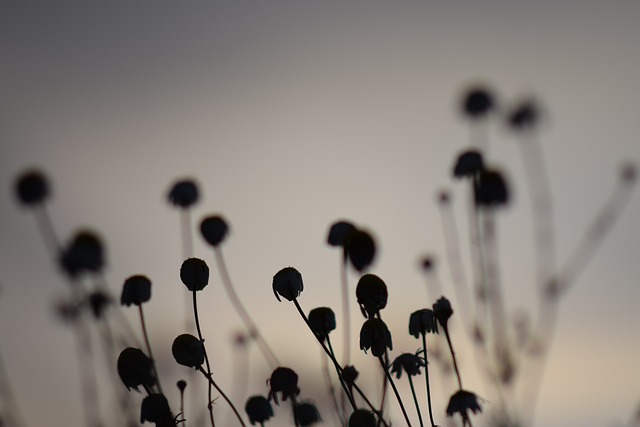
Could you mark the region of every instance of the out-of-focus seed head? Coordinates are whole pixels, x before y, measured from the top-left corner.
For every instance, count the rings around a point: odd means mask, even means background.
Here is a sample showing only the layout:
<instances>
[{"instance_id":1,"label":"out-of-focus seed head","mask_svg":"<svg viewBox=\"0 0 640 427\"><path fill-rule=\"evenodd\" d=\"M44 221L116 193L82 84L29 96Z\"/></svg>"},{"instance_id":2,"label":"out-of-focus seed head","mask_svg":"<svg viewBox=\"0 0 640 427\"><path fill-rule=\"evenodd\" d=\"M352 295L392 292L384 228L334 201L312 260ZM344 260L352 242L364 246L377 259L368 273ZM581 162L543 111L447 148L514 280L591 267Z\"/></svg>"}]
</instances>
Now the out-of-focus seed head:
<instances>
[{"instance_id":1,"label":"out-of-focus seed head","mask_svg":"<svg viewBox=\"0 0 640 427\"><path fill-rule=\"evenodd\" d=\"M327 243L332 246L344 247L346 243L348 235L355 230L355 226L351 223L347 221L341 220L332 224L329 231L327 239Z\"/></svg>"},{"instance_id":2,"label":"out-of-focus seed head","mask_svg":"<svg viewBox=\"0 0 640 427\"><path fill-rule=\"evenodd\" d=\"M346 245L348 257L353 267L360 272L364 272L373 262L376 252L376 245L374 239L367 231L356 229L351 232L347 237Z\"/></svg>"},{"instance_id":3,"label":"out-of-focus seed head","mask_svg":"<svg viewBox=\"0 0 640 427\"><path fill-rule=\"evenodd\" d=\"M484 170L479 174L478 179L474 181L474 192L475 202L477 206L487 208L493 208L499 206L506 205L509 201L510 194L506 181L501 172L494 170Z\"/></svg>"},{"instance_id":4,"label":"out-of-focus seed head","mask_svg":"<svg viewBox=\"0 0 640 427\"><path fill-rule=\"evenodd\" d=\"M70 277L75 278L82 273L99 273L105 265L103 244L99 236L91 231L83 230L76 234L61 252L60 259L60 264L62 268Z\"/></svg>"},{"instance_id":5,"label":"out-of-focus seed head","mask_svg":"<svg viewBox=\"0 0 640 427\"><path fill-rule=\"evenodd\" d=\"M375 318L366 320L361 328L360 337L360 348L366 352L369 348L374 356L379 357L385 354L386 349L392 350L392 341L390 332L385 323L380 319Z\"/></svg>"},{"instance_id":6,"label":"out-of-focus seed head","mask_svg":"<svg viewBox=\"0 0 640 427\"><path fill-rule=\"evenodd\" d=\"M463 152L459 155L455 163L452 174L454 178L474 178L484 170L484 163L482 154L477 150L472 149Z\"/></svg>"},{"instance_id":7,"label":"out-of-focus seed head","mask_svg":"<svg viewBox=\"0 0 640 427\"><path fill-rule=\"evenodd\" d=\"M143 303L150 300L151 294L151 282L148 277L141 275L133 275L126 279L124 282L120 301L122 305L137 305L139 306Z\"/></svg>"},{"instance_id":8,"label":"out-of-focus seed head","mask_svg":"<svg viewBox=\"0 0 640 427\"><path fill-rule=\"evenodd\" d=\"M254 425L255 423L262 424L270 419L274 414L272 406L268 399L260 395L250 396L245 405L245 411L249 418L251 425Z\"/></svg>"},{"instance_id":9,"label":"out-of-focus seed head","mask_svg":"<svg viewBox=\"0 0 640 427\"><path fill-rule=\"evenodd\" d=\"M96 319L100 319L103 315L109 306L111 306L113 302L112 298L106 293L100 290L97 290L90 293L88 297L88 303L92 313Z\"/></svg>"},{"instance_id":10,"label":"out-of-focus seed head","mask_svg":"<svg viewBox=\"0 0 640 427\"><path fill-rule=\"evenodd\" d=\"M136 390L141 386L148 388L152 387L155 383L152 360L139 349L131 347L128 347L121 352L117 361L117 367L118 373L122 381L129 391L132 388Z\"/></svg>"},{"instance_id":11,"label":"out-of-focus seed head","mask_svg":"<svg viewBox=\"0 0 640 427\"><path fill-rule=\"evenodd\" d=\"M495 102L494 97L491 91L488 87L477 85L467 89L463 96L461 109L464 116L470 119L475 120L481 119L487 116L495 107Z\"/></svg>"},{"instance_id":12,"label":"out-of-focus seed head","mask_svg":"<svg viewBox=\"0 0 640 427\"><path fill-rule=\"evenodd\" d=\"M177 388L179 389L181 393L185 390L187 386L187 382L184 380L178 380L176 384Z\"/></svg>"},{"instance_id":13,"label":"out-of-focus seed head","mask_svg":"<svg viewBox=\"0 0 640 427\"><path fill-rule=\"evenodd\" d=\"M279 302L281 297L282 297L289 301L292 301L300 295L304 287L301 273L296 269L292 267L285 267L276 273L273 278L272 286L274 294Z\"/></svg>"},{"instance_id":14,"label":"out-of-focus seed head","mask_svg":"<svg viewBox=\"0 0 640 427\"><path fill-rule=\"evenodd\" d=\"M31 207L44 203L50 197L50 189L47 177L40 170L33 169L24 172L19 175L15 182L15 194L19 202L24 206Z\"/></svg>"},{"instance_id":15,"label":"out-of-focus seed head","mask_svg":"<svg viewBox=\"0 0 640 427\"><path fill-rule=\"evenodd\" d=\"M508 112L507 119L507 125L513 130L519 132L534 130L540 119L540 110L535 100L531 99L523 99Z\"/></svg>"},{"instance_id":16,"label":"out-of-focus seed head","mask_svg":"<svg viewBox=\"0 0 640 427\"><path fill-rule=\"evenodd\" d=\"M453 416L455 413L459 413L463 420L465 425L469 419L469 415L468 412L470 411L475 414L483 411L480 405L478 396L471 392L464 390L459 390L451 396L446 411L449 417Z\"/></svg>"},{"instance_id":17,"label":"out-of-focus seed head","mask_svg":"<svg viewBox=\"0 0 640 427\"><path fill-rule=\"evenodd\" d=\"M359 374L359 373L355 367L356 366L348 365L343 368L342 373L342 377L345 382L349 387L353 386Z\"/></svg>"},{"instance_id":18,"label":"out-of-focus seed head","mask_svg":"<svg viewBox=\"0 0 640 427\"><path fill-rule=\"evenodd\" d=\"M368 410L364 409L357 409L350 415L348 423L348 427L377 427L376 418L374 413Z\"/></svg>"},{"instance_id":19,"label":"out-of-focus seed head","mask_svg":"<svg viewBox=\"0 0 640 427\"><path fill-rule=\"evenodd\" d=\"M205 218L201 221L200 228L201 234L207 243L214 247L219 246L227 236L229 229L227 222L221 215L213 215Z\"/></svg>"},{"instance_id":20,"label":"out-of-focus seed head","mask_svg":"<svg viewBox=\"0 0 640 427\"><path fill-rule=\"evenodd\" d=\"M163 394L153 393L144 398L141 407L141 411L140 422L143 423L147 421L154 423L159 427L167 427L175 425L174 418L171 412L167 399Z\"/></svg>"},{"instance_id":21,"label":"out-of-focus seed head","mask_svg":"<svg viewBox=\"0 0 640 427\"><path fill-rule=\"evenodd\" d=\"M410 315L409 326L409 333L416 338L423 334L432 333L438 333L437 322L434 312L430 309L422 309L415 311Z\"/></svg>"},{"instance_id":22,"label":"out-of-focus seed head","mask_svg":"<svg viewBox=\"0 0 640 427\"><path fill-rule=\"evenodd\" d=\"M178 364L189 367L194 368L201 366L204 362L204 347L203 342L193 335L187 334L182 334L175 338L172 345L172 353L174 358Z\"/></svg>"},{"instance_id":23,"label":"out-of-focus seed head","mask_svg":"<svg viewBox=\"0 0 640 427\"><path fill-rule=\"evenodd\" d=\"M269 400L273 399L277 405L279 403L278 396L280 396L284 402L289 398L295 398L300 393L300 389L298 387L298 376L292 369L284 367L278 367L273 372L268 382L270 386Z\"/></svg>"},{"instance_id":24,"label":"out-of-focus seed head","mask_svg":"<svg viewBox=\"0 0 640 427\"><path fill-rule=\"evenodd\" d=\"M318 307L310 311L308 318L309 322L314 333L323 341L326 339L330 332L336 329L336 321L335 314L331 308L327 307Z\"/></svg>"},{"instance_id":25,"label":"out-of-focus seed head","mask_svg":"<svg viewBox=\"0 0 640 427\"><path fill-rule=\"evenodd\" d=\"M180 278L184 285L191 291L199 291L203 289L207 286L209 278L209 268L204 260L197 258L189 258L183 262L180 271Z\"/></svg>"},{"instance_id":26,"label":"out-of-focus seed head","mask_svg":"<svg viewBox=\"0 0 640 427\"><path fill-rule=\"evenodd\" d=\"M168 194L168 201L172 204L183 209L193 206L199 200L199 193L197 185L194 180L188 179L180 180L174 183Z\"/></svg>"},{"instance_id":27,"label":"out-of-focus seed head","mask_svg":"<svg viewBox=\"0 0 640 427\"><path fill-rule=\"evenodd\" d=\"M356 288L356 296L362 312L363 316L370 318L374 317L378 312L386 306L388 297L387 286L381 278L373 274L365 274L360 279Z\"/></svg>"},{"instance_id":28,"label":"out-of-focus seed head","mask_svg":"<svg viewBox=\"0 0 640 427\"><path fill-rule=\"evenodd\" d=\"M294 415L298 422L301 427L307 427L322 421L322 419L318 410L314 404L309 402L304 402L300 403L296 403L294 407Z\"/></svg>"},{"instance_id":29,"label":"out-of-focus seed head","mask_svg":"<svg viewBox=\"0 0 640 427\"><path fill-rule=\"evenodd\" d=\"M420 368L426 364L424 359L417 354L409 353L404 353L400 355L393 361L392 366L391 373L396 373L396 377L400 378L403 371L410 376L415 376L420 374Z\"/></svg>"}]
</instances>

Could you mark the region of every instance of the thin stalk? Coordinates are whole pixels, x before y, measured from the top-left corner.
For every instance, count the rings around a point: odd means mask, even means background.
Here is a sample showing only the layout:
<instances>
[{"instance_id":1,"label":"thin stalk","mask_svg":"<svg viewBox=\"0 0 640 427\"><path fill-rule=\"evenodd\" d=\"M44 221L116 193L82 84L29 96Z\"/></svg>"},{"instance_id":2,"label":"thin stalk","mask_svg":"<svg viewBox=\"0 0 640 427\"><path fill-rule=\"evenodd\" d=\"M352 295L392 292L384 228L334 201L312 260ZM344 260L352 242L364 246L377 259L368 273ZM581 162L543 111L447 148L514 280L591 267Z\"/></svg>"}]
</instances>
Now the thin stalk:
<instances>
[{"instance_id":1,"label":"thin stalk","mask_svg":"<svg viewBox=\"0 0 640 427\"><path fill-rule=\"evenodd\" d=\"M231 408L236 416L238 420L243 427L247 427L246 426L241 416L235 406L228 397L217 384L213 379L211 374L204 371L200 365L197 369L207 378L210 386L213 386L228 404ZM209 402L209 407L211 408L213 402ZM207 359L206 354L206 349L205 352L205 363Z\"/></svg>"},{"instance_id":2,"label":"thin stalk","mask_svg":"<svg viewBox=\"0 0 640 427\"><path fill-rule=\"evenodd\" d=\"M139 315L144 339L147 349L150 359L151 357L153 371L160 394L164 394L162 390L161 384L156 365L156 362L152 352L144 315L143 311L142 304L139 304Z\"/></svg>"},{"instance_id":3,"label":"thin stalk","mask_svg":"<svg viewBox=\"0 0 640 427\"><path fill-rule=\"evenodd\" d=\"M45 245L55 260L56 260L61 246L60 242L47 209L45 205L39 205L34 209L34 213L38 229Z\"/></svg>"},{"instance_id":4,"label":"thin stalk","mask_svg":"<svg viewBox=\"0 0 640 427\"><path fill-rule=\"evenodd\" d=\"M429 414L430 421L432 427L436 427L433 417L433 413L431 399L431 394L429 376L428 367L429 365L426 340L426 334L422 332L422 340L423 348L425 356L425 379L426 383L427 399Z\"/></svg>"},{"instance_id":5,"label":"thin stalk","mask_svg":"<svg viewBox=\"0 0 640 427\"><path fill-rule=\"evenodd\" d=\"M230 277L221 249L218 247L214 247L214 253L223 285L234 308L244 323L252 338L255 338L264 357L274 370L280 364L277 357L260 332L257 326L242 303L236 292Z\"/></svg>"},{"instance_id":6,"label":"thin stalk","mask_svg":"<svg viewBox=\"0 0 640 427\"><path fill-rule=\"evenodd\" d=\"M213 414L212 403L212 389L213 381L211 378L211 372L210 365L206 349L204 345L204 340L201 331L198 313L197 304L197 299L196 292L195 288L192 292L193 300L193 307L195 322L199 340L203 343L203 350L207 371L202 373L209 379L208 392L208 405L207 405L210 416L210 419L212 427L215 427L215 423ZM201 372L202 370L201 366L200 368Z\"/></svg>"},{"instance_id":7,"label":"thin stalk","mask_svg":"<svg viewBox=\"0 0 640 427\"><path fill-rule=\"evenodd\" d=\"M296 400L295 397L292 396L290 399L291 402L292 412L294 420L295 427L299 427L300 426L296 412L295 408L296 404Z\"/></svg>"},{"instance_id":8,"label":"thin stalk","mask_svg":"<svg viewBox=\"0 0 640 427\"><path fill-rule=\"evenodd\" d=\"M343 255L341 263L341 281L343 309L343 319L344 324L343 333L343 366L350 364L350 344L351 340L350 335L350 310L348 286L347 265L347 251L343 249Z\"/></svg>"},{"instance_id":9,"label":"thin stalk","mask_svg":"<svg viewBox=\"0 0 640 427\"><path fill-rule=\"evenodd\" d=\"M357 407L353 399L353 396L350 394L348 389L342 378L342 369L337 361L335 357L320 338L316 335L307 317L296 298L292 300L297 310L309 328L312 332L314 336L320 344L325 352L330 358L334 365L341 384L345 393L346 393L352 407L354 411L358 408Z\"/></svg>"},{"instance_id":10,"label":"thin stalk","mask_svg":"<svg viewBox=\"0 0 640 427\"><path fill-rule=\"evenodd\" d=\"M424 427L423 421L416 393L412 378L412 376L408 374L408 377L413 398L419 419L420 425L422 427Z\"/></svg>"},{"instance_id":11,"label":"thin stalk","mask_svg":"<svg viewBox=\"0 0 640 427\"><path fill-rule=\"evenodd\" d=\"M353 387L360 396L371 410L378 418L378 424L381 424L380 423L386 427L390 427L388 423L384 420L383 415L380 411L375 408L374 406L366 396L362 390L354 382Z\"/></svg>"},{"instance_id":12,"label":"thin stalk","mask_svg":"<svg viewBox=\"0 0 640 427\"><path fill-rule=\"evenodd\" d=\"M445 326L444 328L443 326L444 331L450 351L452 358L454 366L454 368L457 378L459 389L462 390L462 385L461 378L455 354L448 329L449 328Z\"/></svg>"},{"instance_id":13,"label":"thin stalk","mask_svg":"<svg viewBox=\"0 0 640 427\"><path fill-rule=\"evenodd\" d=\"M387 366L381 355L377 357L379 361L387 380L391 385L397 400L401 409L406 422L409 427L411 427L411 423L409 419L405 408L401 398L394 382L391 376L388 371Z\"/></svg>"},{"instance_id":14,"label":"thin stalk","mask_svg":"<svg viewBox=\"0 0 640 427\"><path fill-rule=\"evenodd\" d=\"M328 389L328 393L337 415L340 421L340 424L344 425L346 422L346 415L342 409L340 405L336 396L335 388L332 381L328 363L328 358L324 357L324 353L323 351L322 364L322 368L323 374L327 382Z\"/></svg>"}]
</instances>

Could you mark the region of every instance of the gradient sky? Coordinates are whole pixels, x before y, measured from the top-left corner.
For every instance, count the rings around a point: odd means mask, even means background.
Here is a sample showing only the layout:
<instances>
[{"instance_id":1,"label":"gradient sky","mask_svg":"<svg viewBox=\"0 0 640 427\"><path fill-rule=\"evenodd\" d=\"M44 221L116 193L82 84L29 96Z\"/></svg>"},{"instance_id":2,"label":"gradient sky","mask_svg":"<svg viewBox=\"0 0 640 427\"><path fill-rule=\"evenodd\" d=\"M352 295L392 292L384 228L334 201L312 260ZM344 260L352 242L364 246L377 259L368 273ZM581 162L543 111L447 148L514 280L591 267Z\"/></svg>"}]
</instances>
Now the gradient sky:
<instances>
[{"instance_id":1,"label":"gradient sky","mask_svg":"<svg viewBox=\"0 0 640 427\"><path fill-rule=\"evenodd\" d=\"M418 343L404 334L409 312L432 303L417 264L423 253L445 254L435 196L441 188L454 188L458 203L465 193L449 179L453 157L469 144L469 130L456 111L459 95L468 83L485 82L495 89L502 104L533 94L543 103L548 118L541 132L554 192L560 259L566 258L615 184L619 166L626 161L640 162L638 139L640 77L640 4L632 1L534 1L435 2L419 1L134 1L98 2L5 1L0 4L0 181L4 190L0 213L0 348L28 425L81 425L72 334L52 316L52 303L66 288L44 248L32 218L16 206L11 192L14 178L24 167L39 166L50 174L55 195L50 212L62 237L85 225L102 233L108 245L108 281L116 295L127 276L141 272L153 279L153 299L147 307L156 354L170 384L185 373L172 362L168 346L181 329L184 289L178 278L181 254L178 213L164 201L168 187L178 177L191 176L200 183L203 196L193 217L219 211L229 220L233 232L223 249L238 290L284 364L300 371L304 396L320 401L323 390L308 391L320 376L320 351L290 304L276 303L270 285L273 274L289 264L299 269L305 278L304 309L330 304L339 312L338 253L324 243L329 223L345 217L373 231L381 249L373 271L385 279L391 292L386 317L394 335L397 353L416 350ZM563 305L540 401L538 426L612 426L631 417L640 397L636 366L640 357L639 312L640 197L636 195ZM509 172L516 204L501 214L500 241L509 300L517 307L531 308L532 263L530 215L519 155L513 139L498 125L491 128L491 159ZM215 269L209 286L203 293L204 330L221 386L231 387L233 359L229 341L241 323L229 307ZM267 367L254 352L250 393L266 393ZM485 395L471 356L460 360L467 387ZM196 238L196 254L213 264L212 256ZM436 397L441 411L449 396Z\"/></svg>"}]
</instances>

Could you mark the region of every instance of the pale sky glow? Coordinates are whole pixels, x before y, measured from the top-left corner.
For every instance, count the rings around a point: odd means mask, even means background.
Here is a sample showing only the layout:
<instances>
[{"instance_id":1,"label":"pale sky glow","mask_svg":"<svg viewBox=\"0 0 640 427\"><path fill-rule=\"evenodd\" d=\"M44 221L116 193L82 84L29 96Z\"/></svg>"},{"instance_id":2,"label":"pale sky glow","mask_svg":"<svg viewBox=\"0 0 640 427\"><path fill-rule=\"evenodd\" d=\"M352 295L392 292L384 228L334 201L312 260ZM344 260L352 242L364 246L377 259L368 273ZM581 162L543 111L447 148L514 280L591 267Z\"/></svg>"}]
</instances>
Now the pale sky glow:
<instances>
[{"instance_id":1,"label":"pale sky glow","mask_svg":"<svg viewBox=\"0 0 640 427\"><path fill-rule=\"evenodd\" d=\"M473 2L301 1L229 2L110 1L90 5L79 2L3 2L0 6L0 136L0 180L4 192L0 212L0 351L27 425L82 426L73 335L52 314L52 301L64 294L66 285L43 246L31 215L16 206L11 187L17 174L28 166L40 166L51 177L54 195L49 211L61 237L65 238L79 227L88 226L104 236L108 252L107 281L116 296L125 277L142 273L153 279L152 300L145 307L163 383L175 403L174 382L187 373L171 359L170 344L182 332L185 289L177 276L182 255L178 212L165 202L168 187L179 177L195 177L203 195L193 214L195 225L206 214L220 212L230 221L232 233L222 248L237 289L283 364L299 371L303 398L324 402L320 350L290 303L278 303L271 292L272 275L285 266L295 266L303 275L306 289L299 300L305 310L330 305L339 317L335 342L340 343L339 252L325 244L328 226L343 217L372 231L380 247L372 272L386 280L390 294L384 314L394 336L394 355L415 351L420 344L406 333L409 313L432 304L439 295L428 295L417 261L427 252L437 255L445 293L454 299L444 257L444 242L435 198L439 189L452 188L459 223L467 223L463 186L449 179L454 156L469 145L469 130L456 111L460 93L470 82L488 82L505 106L526 95L536 95L548 114L540 135L553 185L560 261L566 259L615 184L619 168L626 160L640 164L638 133L640 4L629 2ZM636 194L561 307L555 343L544 379L536 426L617 426L630 419L640 400L636 366L639 356L640 196ZM533 310L533 283L531 217L520 155L514 140L499 123L493 123L489 158L506 169L514 194L514 204L501 213L499 231L504 281L510 306ZM211 253L196 234L194 252L212 267L211 283L201 294L203 326L218 383L233 394L237 367L230 338L242 325L226 299ZM469 344L453 316L465 386L484 396L490 395L469 352ZM253 347L247 394L267 393L268 367ZM445 406L453 389L441 384L434 371L438 423L446 425ZM370 355L361 354L354 340L352 354L360 372L375 371L374 389L380 375ZM363 318L353 302L352 333L355 340ZM388 402L396 426L403 420L393 399ZM219 402L222 425L234 425L226 408ZM334 423L328 408L322 413L326 426ZM125 310L137 332L136 311ZM284 407L277 409L284 425L289 415ZM359 277L350 274L352 290Z\"/></svg>"}]
</instances>

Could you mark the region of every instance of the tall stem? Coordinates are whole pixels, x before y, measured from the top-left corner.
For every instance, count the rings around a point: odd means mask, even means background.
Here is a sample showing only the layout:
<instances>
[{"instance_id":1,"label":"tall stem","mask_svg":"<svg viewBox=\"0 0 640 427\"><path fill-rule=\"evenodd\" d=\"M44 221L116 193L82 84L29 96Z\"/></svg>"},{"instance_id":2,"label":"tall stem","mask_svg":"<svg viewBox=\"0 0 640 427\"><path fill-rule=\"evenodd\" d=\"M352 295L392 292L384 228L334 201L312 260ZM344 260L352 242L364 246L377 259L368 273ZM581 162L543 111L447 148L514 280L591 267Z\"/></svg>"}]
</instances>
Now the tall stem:
<instances>
[{"instance_id":1,"label":"tall stem","mask_svg":"<svg viewBox=\"0 0 640 427\"><path fill-rule=\"evenodd\" d=\"M432 427L436 427L433 417L433 413L431 401L431 394L429 376L429 365L427 348L426 339L426 334L422 332L422 340L423 348L425 356L425 376L427 395L427 399L429 414L430 421Z\"/></svg>"},{"instance_id":2,"label":"tall stem","mask_svg":"<svg viewBox=\"0 0 640 427\"><path fill-rule=\"evenodd\" d=\"M409 427L411 427L411 423L409 419L405 408L401 398L394 382L391 376L388 371L387 367L382 357L383 356L378 356L378 359L386 377L393 390L397 400L401 409L406 422Z\"/></svg>"},{"instance_id":3,"label":"tall stem","mask_svg":"<svg viewBox=\"0 0 640 427\"><path fill-rule=\"evenodd\" d=\"M193 302L193 306L195 322L199 340L203 343L203 351L207 370L206 371L205 376L209 379L208 390L208 403L207 405L210 416L210 420L212 427L215 427L215 423L214 418L212 404L212 388L213 382L211 378L211 372L210 365L206 349L204 345L204 340L201 331L198 313L197 304L197 299L196 292L195 288L192 292Z\"/></svg>"},{"instance_id":4,"label":"tall stem","mask_svg":"<svg viewBox=\"0 0 640 427\"><path fill-rule=\"evenodd\" d=\"M419 419L420 425L422 427L424 426L422 417L416 394L415 389L412 378L412 376L408 374L408 377L413 398Z\"/></svg>"},{"instance_id":5,"label":"tall stem","mask_svg":"<svg viewBox=\"0 0 640 427\"><path fill-rule=\"evenodd\" d=\"M158 386L158 389L161 394L164 394L162 390L161 384L156 365L155 359L152 352L144 315L143 311L142 304L138 305L139 309L139 315L144 339L147 349L150 359L151 357L153 371L156 382Z\"/></svg>"},{"instance_id":6,"label":"tall stem","mask_svg":"<svg viewBox=\"0 0 640 427\"><path fill-rule=\"evenodd\" d=\"M448 332L448 327L443 327L445 334L452 358L454 367L454 369L456 373L459 389L462 390L462 385L461 378L455 354L450 337L449 330Z\"/></svg>"}]
</instances>

